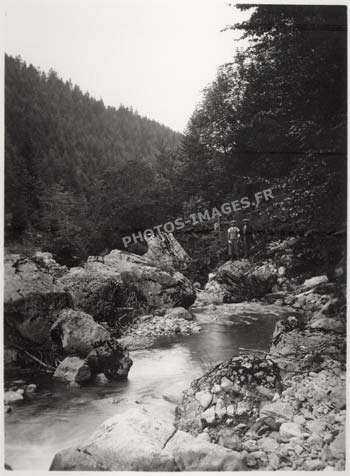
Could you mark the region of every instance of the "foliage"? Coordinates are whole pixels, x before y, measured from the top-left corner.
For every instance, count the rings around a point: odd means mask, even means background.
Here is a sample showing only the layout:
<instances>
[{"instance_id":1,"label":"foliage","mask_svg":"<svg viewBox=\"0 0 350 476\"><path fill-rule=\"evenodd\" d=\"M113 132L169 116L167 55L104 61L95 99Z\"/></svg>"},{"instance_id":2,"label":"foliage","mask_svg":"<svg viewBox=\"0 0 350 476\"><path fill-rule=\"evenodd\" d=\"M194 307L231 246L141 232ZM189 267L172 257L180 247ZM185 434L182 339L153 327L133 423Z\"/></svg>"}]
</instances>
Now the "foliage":
<instances>
[{"instance_id":1,"label":"foliage","mask_svg":"<svg viewBox=\"0 0 350 476\"><path fill-rule=\"evenodd\" d=\"M346 8L341 6L287 5L241 5L241 9L253 8L250 19L230 28L239 29L250 42L247 50L238 52L232 63L224 65L219 69L216 79L204 91L203 99L192 115L183 142L183 165L184 177L180 176L185 194L190 187L192 196L215 200L240 193L249 193L250 187L263 182L280 180L286 184L293 183L296 190L309 190L310 195L304 198L303 204L298 203L295 211L298 215L302 206L310 211L301 218L307 228L312 223L318 227L331 222L331 230L341 225L345 218L346 186L346 77ZM194 181L193 177L196 170L198 180ZM320 197L323 193L323 203Z\"/></svg>"},{"instance_id":2,"label":"foliage","mask_svg":"<svg viewBox=\"0 0 350 476\"><path fill-rule=\"evenodd\" d=\"M205 91L202 103L197 108L190 121L185 140L185 147L189 161L200 160L196 155L201 154L201 161L204 169L209 168L212 172L219 168L223 169L227 184L234 182L237 175L244 175L273 177L285 176L296 168L298 157L304 157L305 162L311 157L337 163L339 169L344 171L346 144L346 8L340 6L286 5L260 5L255 7L249 20L231 27L242 31L244 37L251 41L247 50L238 53L231 64L223 65L219 70L217 77ZM201 151L210 151L209 159ZM253 6L240 6L242 10Z\"/></svg>"}]
</instances>

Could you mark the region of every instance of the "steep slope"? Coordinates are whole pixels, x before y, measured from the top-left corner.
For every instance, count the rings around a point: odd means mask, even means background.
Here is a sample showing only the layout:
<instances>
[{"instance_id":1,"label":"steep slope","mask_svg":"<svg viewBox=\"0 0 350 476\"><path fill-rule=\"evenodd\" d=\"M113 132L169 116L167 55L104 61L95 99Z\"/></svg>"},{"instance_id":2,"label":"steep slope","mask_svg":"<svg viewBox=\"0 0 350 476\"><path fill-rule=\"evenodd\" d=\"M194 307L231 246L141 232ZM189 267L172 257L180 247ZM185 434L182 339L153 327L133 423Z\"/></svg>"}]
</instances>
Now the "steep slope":
<instances>
[{"instance_id":1,"label":"steep slope","mask_svg":"<svg viewBox=\"0 0 350 476\"><path fill-rule=\"evenodd\" d=\"M148 226L150 217L161 217L166 213L169 204L163 200L160 208L158 197L168 186L162 174L167 165L164 161L179 146L181 135L152 120L142 117L131 109L121 106L117 109L105 106L102 100L95 100L70 82L63 82L53 70L47 75L18 58L6 57L5 67L6 191L6 241L17 241L25 239L39 247L44 247L62 257L70 258L74 255L85 255L116 245L122 229L133 229Z\"/></svg>"}]
</instances>

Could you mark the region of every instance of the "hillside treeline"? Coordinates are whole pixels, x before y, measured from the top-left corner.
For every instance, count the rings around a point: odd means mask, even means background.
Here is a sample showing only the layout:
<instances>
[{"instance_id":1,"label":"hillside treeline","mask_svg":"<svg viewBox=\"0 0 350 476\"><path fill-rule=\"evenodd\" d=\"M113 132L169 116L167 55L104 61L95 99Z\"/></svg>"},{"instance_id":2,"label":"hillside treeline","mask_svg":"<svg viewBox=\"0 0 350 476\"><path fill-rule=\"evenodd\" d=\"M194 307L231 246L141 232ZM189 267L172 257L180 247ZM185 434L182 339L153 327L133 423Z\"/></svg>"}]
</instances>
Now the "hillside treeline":
<instances>
[{"instance_id":1,"label":"hillside treeline","mask_svg":"<svg viewBox=\"0 0 350 476\"><path fill-rule=\"evenodd\" d=\"M240 30L249 43L249 47L236 53L231 62L220 66L216 77L206 89L189 122L183 137L122 107L117 110L106 107L71 84L62 82L53 71L47 76L17 59L6 57L6 232L9 241L25 236L42 240L48 249L60 254L66 249L67 256L101 251L105 247L120 246L120 236L150 227L176 216L237 198L269 184L280 188L279 205L273 208L274 217L282 216L283 227L293 233L310 234L317 245L311 244L309 249L318 250L317 255L310 254L311 263L324 255L324 248L335 249L328 239L343 227L346 216L347 58L346 44L347 32L346 6L286 5L240 5L241 10L252 9L250 19L230 27ZM260 227L271 227L270 218L256 213Z\"/></svg>"},{"instance_id":2,"label":"hillside treeline","mask_svg":"<svg viewBox=\"0 0 350 476\"><path fill-rule=\"evenodd\" d=\"M106 247L117 247L125 230L147 227L153 216L165 217L173 206L169 192L169 183L163 172L172 153L179 146L181 135L154 121L142 117L131 109L121 106L117 109L105 106L102 100L97 100L82 92L77 85L62 81L53 70L47 75L18 58L6 56L5 83L5 209L5 234L7 243L19 242L49 249L63 259L71 259L102 251Z\"/></svg>"},{"instance_id":3,"label":"hillside treeline","mask_svg":"<svg viewBox=\"0 0 350 476\"><path fill-rule=\"evenodd\" d=\"M274 203L245 211L256 227L272 236L298 235L304 238L302 261L304 265L328 269L341 257L345 249L347 166L347 24L346 6L285 5L239 5L240 10L250 9L252 13L249 20L228 27L240 30L244 39L249 40L249 47L237 53L230 63L221 66L215 79L204 91L203 98L190 119L183 142L183 197L195 207L213 202L218 203L266 188L269 183L278 193Z\"/></svg>"},{"instance_id":4,"label":"hillside treeline","mask_svg":"<svg viewBox=\"0 0 350 476\"><path fill-rule=\"evenodd\" d=\"M216 78L205 90L203 99L192 116L184 141L187 156L188 194L192 195L197 189L202 193L206 189L208 198L214 189L232 191L236 175L255 177L283 177L307 164L322 167L325 163L330 170L343 172L346 165L346 117L347 111L346 90L347 86L346 37L346 7L301 5L261 5L256 7L248 6L238 6L242 10L254 8L250 20L231 26L242 31L242 37L250 40L250 46L236 55L232 62L224 65L220 68ZM200 176L195 180L195 170L201 170Z\"/></svg>"}]
</instances>

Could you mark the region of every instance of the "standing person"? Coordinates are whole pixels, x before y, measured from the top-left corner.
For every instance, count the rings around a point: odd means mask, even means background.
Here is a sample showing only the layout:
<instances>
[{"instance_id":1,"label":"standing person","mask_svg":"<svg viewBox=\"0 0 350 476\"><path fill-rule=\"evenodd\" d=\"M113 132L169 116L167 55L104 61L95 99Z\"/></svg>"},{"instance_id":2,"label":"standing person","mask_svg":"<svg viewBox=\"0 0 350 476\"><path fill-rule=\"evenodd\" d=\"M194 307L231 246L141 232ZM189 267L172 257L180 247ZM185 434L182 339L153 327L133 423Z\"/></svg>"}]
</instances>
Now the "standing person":
<instances>
[{"instance_id":1,"label":"standing person","mask_svg":"<svg viewBox=\"0 0 350 476\"><path fill-rule=\"evenodd\" d=\"M232 261L235 259L239 259L239 248L240 234L240 230L238 226L236 225L236 221L232 221L231 224L230 228L228 230L228 253Z\"/></svg>"},{"instance_id":2,"label":"standing person","mask_svg":"<svg viewBox=\"0 0 350 476\"><path fill-rule=\"evenodd\" d=\"M243 226L242 233L243 237L244 255L245 258L249 258L250 250L255 238L253 229L248 218L244 218L246 219L243 219Z\"/></svg>"}]
</instances>

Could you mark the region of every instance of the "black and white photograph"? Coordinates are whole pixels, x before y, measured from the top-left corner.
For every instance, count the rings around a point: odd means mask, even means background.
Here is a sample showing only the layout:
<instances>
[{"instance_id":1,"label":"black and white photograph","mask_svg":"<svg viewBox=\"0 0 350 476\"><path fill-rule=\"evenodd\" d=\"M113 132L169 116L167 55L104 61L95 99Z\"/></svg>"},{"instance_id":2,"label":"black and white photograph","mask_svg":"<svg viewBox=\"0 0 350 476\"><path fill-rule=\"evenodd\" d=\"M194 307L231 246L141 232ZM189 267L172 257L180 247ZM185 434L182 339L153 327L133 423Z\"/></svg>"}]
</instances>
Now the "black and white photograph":
<instances>
[{"instance_id":1,"label":"black and white photograph","mask_svg":"<svg viewBox=\"0 0 350 476\"><path fill-rule=\"evenodd\" d=\"M347 380L346 296L347 282L347 84L347 2L236 2L225 0L3 0L2 9L3 67L0 71L2 92L3 258L2 389L3 399L0 471L161 472L346 472Z\"/></svg>"}]
</instances>

